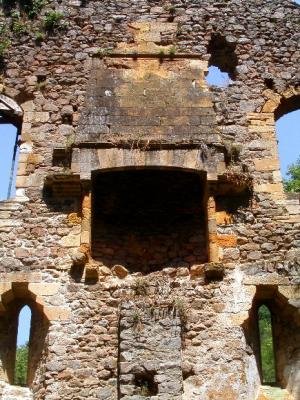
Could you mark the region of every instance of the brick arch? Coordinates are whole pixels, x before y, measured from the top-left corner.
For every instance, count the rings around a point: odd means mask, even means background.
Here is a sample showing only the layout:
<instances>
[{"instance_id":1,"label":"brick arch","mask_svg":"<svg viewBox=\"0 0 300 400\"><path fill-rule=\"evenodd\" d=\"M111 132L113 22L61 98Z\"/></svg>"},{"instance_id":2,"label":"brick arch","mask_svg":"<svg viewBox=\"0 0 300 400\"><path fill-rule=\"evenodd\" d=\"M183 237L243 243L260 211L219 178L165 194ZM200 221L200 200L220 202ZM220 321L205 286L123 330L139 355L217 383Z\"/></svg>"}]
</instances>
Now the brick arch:
<instances>
[{"instance_id":1,"label":"brick arch","mask_svg":"<svg viewBox=\"0 0 300 400\"><path fill-rule=\"evenodd\" d=\"M264 92L264 94L267 99L262 108L262 113L274 113L274 119L276 120L288 113L296 110L300 108L300 87L291 87L284 91L280 93L275 93L273 90L269 89Z\"/></svg>"},{"instance_id":2,"label":"brick arch","mask_svg":"<svg viewBox=\"0 0 300 400\"><path fill-rule=\"evenodd\" d=\"M277 120L283 116L291 112L296 111L300 109L300 92L299 90L299 94L296 94L290 97L282 97L280 102L274 112L274 116L275 120Z\"/></svg>"}]
</instances>

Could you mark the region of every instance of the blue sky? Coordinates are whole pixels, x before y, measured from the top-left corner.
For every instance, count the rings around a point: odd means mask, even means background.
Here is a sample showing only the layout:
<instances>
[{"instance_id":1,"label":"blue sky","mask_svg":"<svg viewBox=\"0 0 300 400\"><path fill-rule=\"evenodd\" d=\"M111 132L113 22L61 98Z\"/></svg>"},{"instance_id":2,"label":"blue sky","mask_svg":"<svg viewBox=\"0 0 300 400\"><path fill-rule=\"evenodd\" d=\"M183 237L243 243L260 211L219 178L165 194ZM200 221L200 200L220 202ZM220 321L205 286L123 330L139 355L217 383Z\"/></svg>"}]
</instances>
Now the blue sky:
<instances>
[{"instance_id":1,"label":"blue sky","mask_svg":"<svg viewBox=\"0 0 300 400\"><path fill-rule=\"evenodd\" d=\"M13 150L15 142L16 135L17 129L12 125L0 124L0 200L6 199L7 195L12 159Z\"/></svg>"},{"instance_id":2,"label":"blue sky","mask_svg":"<svg viewBox=\"0 0 300 400\"><path fill-rule=\"evenodd\" d=\"M20 346L24 344L29 341L30 328L31 320L31 311L29 307L28 306L24 306L21 310L20 314L19 315L19 326L17 340L17 346Z\"/></svg>"}]
</instances>

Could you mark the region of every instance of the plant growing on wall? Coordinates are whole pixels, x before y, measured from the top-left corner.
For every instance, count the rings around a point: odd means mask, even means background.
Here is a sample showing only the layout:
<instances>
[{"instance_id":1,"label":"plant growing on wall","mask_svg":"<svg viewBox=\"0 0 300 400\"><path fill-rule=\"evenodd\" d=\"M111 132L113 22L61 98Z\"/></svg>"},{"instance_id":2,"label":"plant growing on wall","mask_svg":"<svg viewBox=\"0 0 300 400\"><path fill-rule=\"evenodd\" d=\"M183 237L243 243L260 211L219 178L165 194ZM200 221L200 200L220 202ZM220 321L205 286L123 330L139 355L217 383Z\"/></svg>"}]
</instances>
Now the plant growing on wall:
<instances>
[{"instance_id":1,"label":"plant growing on wall","mask_svg":"<svg viewBox=\"0 0 300 400\"><path fill-rule=\"evenodd\" d=\"M44 34L42 32L38 31L36 32L35 33L35 41L37 45L39 45L43 42L44 38Z\"/></svg>"},{"instance_id":2,"label":"plant growing on wall","mask_svg":"<svg viewBox=\"0 0 300 400\"><path fill-rule=\"evenodd\" d=\"M2 59L3 58L6 51L9 47L11 43L9 39L7 38L3 38L5 39L0 40L0 59Z\"/></svg>"},{"instance_id":3,"label":"plant growing on wall","mask_svg":"<svg viewBox=\"0 0 300 400\"><path fill-rule=\"evenodd\" d=\"M47 13L43 24L45 30L49 32L53 32L56 29L60 27L62 27L62 20L64 16L62 13L55 11L51 11Z\"/></svg>"},{"instance_id":4,"label":"plant growing on wall","mask_svg":"<svg viewBox=\"0 0 300 400\"><path fill-rule=\"evenodd\" d=\"M142 295L144 296L148 294L148 289L149 285L145 278L139 277L138 277L135 282L134 291L136 295Z\"/></svg>"},{"instance_id":5,"label":"plant growing on wall","mask_svg":"<svg viewBox=\"0 0 300 400\"><path fill-rule=\"evenodd\" d=\"M18 20L14 20L12 24L12 31L15 35L19 36L23 34L27 31L26 26L25 24Z\"/></svg>"},{"instance_id":6,"label":"plant growing on wall","mask_svg":"<svg viewBox=\"0 0 300 400\"><path fill-rule=\"evenodd\" d=\"M142 310L136 307L133 311L132 313L132 317L133 327L135 331L141 331L142 329L142 322L143 314Z\"/></svg>"},{"instance_id":7,"label":"plant growing on wall","mask_svg":"<svg viewBox=\"0 0 300 400\"><path fill-rule=\"evenodd\" d=\"M183 328L186 324L188 319L188 315L189 309L188 305L184 299L182 298L177 297L173 299L173 306L175 311L177 312L183 326Z\"/></svg>"},{"instance_id":8,"label":"plant growing on wall","mask_svg":"<svg viewBox=\"0 0 300 400\"><path fill-rule=\"evenodd\" d=\"M234 164L240 161L240 155L242 150L242 146L239 144L237 144L227 141L224 142L225 154L225 159L227 164L229 165Z\"/></svg>"},{"instance_id":9,"label":"plant growing on wall","mask_svg":"<svg viewBox=\"0 0 300 400\"><path fill-rule=\"evenodd\" d=\"M0 67L2 67L3 66L4 58L6 52L10 46L11 44L11 42L8 36L7 35L7 29L6 25L2 24L4 25L0 25Z\"/></svg>"},{"instance_id":10,"label":"plant growing on wall","mask_svg":"<svg viewBox=\"0 0 300 400\"><path fill-rule=\"evenodd\" d=\"M163 49L161 49L158 54L160 61L161 62L162 62L165 56L165 53Z\"/></svg>"},{"instance_id":11,"label":"plant growing on wall","mask_svg":"<svg viewBox=\"0 0 300 400\"><path fill-rule=\"evenodd\" d=\"M169 50L169 55L170 59L173 59L175 57L176 51L176 49L173 45Z\"/></svg>"},{"instance_id":12,"label":"plant growing on wall","mask_svg":"<svg viewBox=\"0 0 300 400\"><path fill-rule=\"evenodd\" d=\"M43 8L44 7L48 4L48 0L32 0L25 6L25 10L29 18L35 18L39 15Z\"/></svg>"}]
</instances>

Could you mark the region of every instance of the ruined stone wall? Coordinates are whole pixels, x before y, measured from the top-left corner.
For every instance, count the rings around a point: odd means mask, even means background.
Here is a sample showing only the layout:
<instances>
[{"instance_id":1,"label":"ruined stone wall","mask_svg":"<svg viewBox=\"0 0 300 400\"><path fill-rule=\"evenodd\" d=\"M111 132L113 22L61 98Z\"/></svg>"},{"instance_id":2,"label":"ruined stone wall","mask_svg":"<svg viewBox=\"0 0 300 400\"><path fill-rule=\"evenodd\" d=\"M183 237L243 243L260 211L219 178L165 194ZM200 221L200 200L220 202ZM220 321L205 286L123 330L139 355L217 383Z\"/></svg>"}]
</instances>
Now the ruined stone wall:
<instances>
[{"instance_id":1,"label":"ruined stone wall","mask_svg":"<svg viewBox=\"0 0 300 400\"><path fill-rule=\"evenodd\" d=\"M19 4L2 0L0 22L3 39L12 41L2 58L0 112L7 120L17 124L21 130L16 199L0 202L0 317L5 321L13 317L11 310L17 304L34 303L47 323L42 342L32 344L39 352L39 363L31 385L31 398L49 400L142 398L179 399L249 400L273 396L260 388L259 361L256 352L255 305L263 299L272 304L280 326L277 330L286 340L277 341L281 374L281 395L296 400L300 396L299 375L299 237L300 215L299 197L284 194L279 167L274 118L299 107L299 7L292 1L184 1L120 1L62 0L43 7L37 16L29 16L24 8L19 19L11 11ZM158 257L160 247L165 249L166 236L172 236L172 225L146 250L161 261L159 267L151 273L134 260L132 270L128 265L128 245L116 233L109 242L99 229L105 247L113 250L110 259L94 257L92 248L94 216L93 197L97 189L93 176L146 167L149 171L173 170L200 175L199 206L204 223L198 243L206 259L197 259L197 249L180 239L175 245L189 252L177 260ZM224 88L209 87L204 78L211 63L230 73L232 82ZM64 14L49 28L49 13L52 9ZM181 203L192 197L183 177ZM1 379L13 383L2 366ZM115 182L110 180L111 193L118 193ZM163 198L168 189L168 182L160 187ZM1 365L5 365L4 349L0 347ZM2 398L10 391L3 383ZM126 251L117 256L123 245Z\"/></svg>"}]
</instances>

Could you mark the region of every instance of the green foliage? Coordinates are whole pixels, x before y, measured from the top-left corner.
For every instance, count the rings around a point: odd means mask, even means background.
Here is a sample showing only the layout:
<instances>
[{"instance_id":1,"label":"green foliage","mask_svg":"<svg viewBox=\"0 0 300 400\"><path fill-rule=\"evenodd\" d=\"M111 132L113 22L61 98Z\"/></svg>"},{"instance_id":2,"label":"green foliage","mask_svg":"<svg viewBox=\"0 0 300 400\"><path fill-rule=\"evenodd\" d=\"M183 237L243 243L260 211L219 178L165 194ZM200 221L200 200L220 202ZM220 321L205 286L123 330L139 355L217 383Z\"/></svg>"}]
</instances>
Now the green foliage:
<instances>
[{"instance_id":1,"label":"green foliage","mask_svg":"<svg viewBox=\"0 0 300 400\"><path fill-rule=\"evenodd\" d=\"M3 2L4 10L6 10L7 15L14 17L15 13L19 13L22 17L25 16L30 17L28 18L33 19L39 15L45 5L46 6L49 2L49 0L2 0Z\"/></svg>"},{"instance_id":2,"label":"green foliage","mask_svg":"<svg viewBox=\"0 0 300 400\"><path fill-rule=\"evenodd\" d=\"M135 282L134 291L136 296L137 295L142 296L146 296L148 293L149 285L147 281L142 277L138 277Z\"/></svg>"},{"instance_id":3,"label":"green foliage","mask_svg":"<svg viewBox=\"0 0 300 400\"><path fill-rule=\"evenodd\" d=\"M45 6L49 3L48 2L47 0L33 0L29 2L29 4L25 6L25 10L29 18L33 18L37 17L42 10L44 6Z\"/></svg>"},{"instance_id":4,"label":"green foliage","mask_svg":"<svg viewBox=\"0 0 300 400\"><path fill-rule=\"evenodd\" d=\"M135 308L132 312L132 317L133 327L136 332L141 331L143 327L142 318L143 320L143 312L141 309L137 308Z\"/></svg>"},{"instance_id":5,"label":"green foliage","mask_svg":"<svg viewBox=\"0 0 300 400\"><path fill-rule=\"evenodd\" d=\"M51 32L60 27L62 27L62 20L64 16L62 13L55 11L51 11L47 13L46 16L44 20L44 29L49 32Z\"/></svg>"},{"instance_id":6,"label":"green foliage","mask_svg":"<svg viewBox=\"0 0 300 400\"><path fill-rule=\"evenodd\" d=\"M170 8L169 6L169 12L172 16L173 15L176 13L176 7L175 6L171 6Z\"/></svg>"},{"instance_id":7,"label":"green foliage","mask_svg":"<svg viewBox=\"0 0 300 400\"><path fill-rule=\"evenodd\" d=\"M260 342L261 358L261 363L263 383L275 383L276 381L275 363L273 342L272 325L271 315L269 309L263 304L259 309L258 315L259 331Z\"/></svg>"},{"instance_id":8,"label":"green foliage","mask_svg":"<svg viewBox=\"0 0 300 400\"><path fill-rule=\"evenodd\" d=\"M1 57L4 53L6 49L7 50L9 47L11 43L9 39L6 38L6 39L1 40L0 43L0 55Z\"/></svg>"},{"instance_id":9,"label":"green foliage","mask_svg":"<svg viewBox=\"0 0 300 400\"><path fill-rule=\"evenodd\" d=\"M5 54L8 48L10 47L11 43L11 42L7 35L7 26L4 24L0 24L0 68L1 70L4 66L4 60Z\"/></svg>"},{"instance_id":10,"label":"green foliage","mask_svg":"<svg viewBox=\"0 0 300 400\"><path fill-rule=\"evenodd\" d=\"M36 44L39 44L37 45L41 44L44 39L44 34L42 32L38 31L36 32L35 33L35 40Z\"/></svg>"},{"instance_id":11,"label":"green foliage","mask_svg":"<svg viewBox=\"0 0 300 400\"><path fill-rule=\"evenodd\" d=\"M12 24L12 31L15 35L19 36L24 33L26 32L26 25L23 23L17 20L14 20Z\"/></svg>"},{"instance_id":12,"label":"green foliage","mask_svg":"<svg viewBox=\"0 0 300 400\"><path fill-rule=\"evenodd\" d=\"M11 11L11 16L14 20L19 19L20 19L20 12L16 10L12 10L14 11Z\"/></svg>"},{"instance_id":13,"label":"green foliage","mask_svg":"<svg viewBox=\"0 0 300 400\"><path fill-rule=\"evenodd\" d=\"M4 38L0 40L0 60L2 64L3 59L5 55L6 50L10 47L11 43L11 42L8 38Z\"/></svg>"},{"instance_id":14,"label":"green foliage","mask_svg":"<svg viewBox=\"0 0 300 400\"><path fill-rule=\"evenodd\" d=\"M288 180L284 180L284 187L286 191L291 192L295 192L300 193L300 156L297 161L293 164L289 166L287 174L290 178Z\"/></svg>"},{"instance_id":15,"label":"green foliage","mask_svg":"<svg viewBox=\"0 0 300 400\"><path fill-rule=\"evenodd\" d=\"M14 384L17 385L22 386L26 386L27 382L28 357L28 352L29 348L28 343L26 344L21 346L17 348L16 355L15 373L14 380Z\"/></svg>"},{"instance_id":16,"label":"green foliage","mask_svg":"<svg viewBox=\"0 0 300 400\"><path fill-rule=\"evenodd\" d=\"M104 58L106 56L110 55L112 52L112 50L107 48L100 48L96 50L95 56L96 56L100 58Z\"/></svg>"},{"instance_id":17,"label":"green foliage","mask_svg":"<svg viewBox=\"0 0 300 400\"><path fill-rule=\"evenodd\" d=\"M161 62L163 62L164 56L165 58L165 53L163 49L161 49L158 54L160 61Z\"/></svg>"},{"instance_id":18,"label":"green foliage","mask_svg":"<svg viewBox=\"0 0 300 400\"><path fill-rule=\"evenodd\" d=\"M11 23L11 30L16 36L20 36L22 34L26 32L26 26L22 21L20 12L17 10L12 10L11 13L12 22Z\"/></svg>"},{"instance_id":19,"label":"green foliage","mask_svg":"<svg viewBox=\"0 0 300 400\"><path fill-rule=\"evenodd\" d=\"M176 49L173 45L172 47L170 47L169 52L169 56L172 60L175 56L176 52Z\"/></svg>"}]
</instances>

